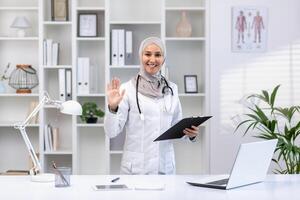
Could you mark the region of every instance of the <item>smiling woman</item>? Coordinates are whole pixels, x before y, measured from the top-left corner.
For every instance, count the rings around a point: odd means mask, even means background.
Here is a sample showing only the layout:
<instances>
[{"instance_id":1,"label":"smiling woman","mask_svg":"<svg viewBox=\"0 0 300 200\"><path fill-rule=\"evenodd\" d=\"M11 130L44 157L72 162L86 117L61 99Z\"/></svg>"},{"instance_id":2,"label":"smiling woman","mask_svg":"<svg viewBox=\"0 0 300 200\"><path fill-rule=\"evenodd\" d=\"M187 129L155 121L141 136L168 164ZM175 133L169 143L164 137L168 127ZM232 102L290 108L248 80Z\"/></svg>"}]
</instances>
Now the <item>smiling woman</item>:
<instances>
[{"instance_id":1,"label":"smiling woman","mask_svg":"<svg viewBox=\"0 0 300 200\"><path fill-rule=\"evenodd\" d=\"M164 63L166 55L165 47L160 38L151 37L146 39L141 43L139 51L140 61L140 70L138 74L129 81L121 85L120 80L115 77L107 86L108 110L104 122L104 128L107 135L111 138L115 137L122 132L125 127L126 131L126 136L121 164L121 174L175 174L175 158L173 145L171 141L160 142L158 143L152 141L176 123L182 118L182 114L181 105L179 99L177 86L161 75L161 68ZM193 126L183 131L188 137L193 138L198 134L198 127Z\"/></svg>"}]
</instances>

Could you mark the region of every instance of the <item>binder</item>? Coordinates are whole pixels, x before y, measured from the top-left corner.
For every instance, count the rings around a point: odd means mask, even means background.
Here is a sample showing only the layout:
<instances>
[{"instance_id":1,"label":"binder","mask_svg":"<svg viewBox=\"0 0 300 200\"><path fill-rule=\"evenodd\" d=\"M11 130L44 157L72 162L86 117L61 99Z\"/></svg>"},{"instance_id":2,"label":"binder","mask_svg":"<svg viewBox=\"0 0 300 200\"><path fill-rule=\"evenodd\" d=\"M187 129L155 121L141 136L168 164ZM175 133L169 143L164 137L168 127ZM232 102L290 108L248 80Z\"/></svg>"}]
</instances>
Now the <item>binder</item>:
<instances>
[{"instance_id":1,"label":"binder","mask_svg":"<svg viewBox=\"0 0 300 200\"><path fill-rule=\"evenodd\" d=\"M84 57L86 58L83 58L83 66L82 70L84 71L82 71L83 77L83 94L89 94L90 92L89 87L90 89L90 59L88 57Z\"/></svg>"},{"instance_id":2,"label":"binder","mask_svg":"<svg viewBox=\"0 0 300 200\"><path fill-rule=\"evenodd\" d=\"M132 43L132 31L126 31L126 35L125 40L126 40L125 45L125 50L126 48L125 55L125 63L126 65L129 64L133 63L131 62L133 50Z\"/></svg>"},{"instance_id":3,"label":"binder","mask_svg":"<svg viewBox=\"0 0 300 200\"><path fill-rule=\"evenodd\" d=\"M203 117L193 117L185 118L181 120L176 124L170 128L154 140L155 141L166 140L171 139L175 139L183 137L186 134L182 133L185 128L189 128L193 125L194 126L198 126L206 121L212 117L213 116L205 116Z\"/></svg>"},{"instance_id":4,"label":"binder","mask_svg":"<svg viewBox=\"0 0 300 200\"><path fill-rule=\"evenodd\" d=\"M111 38L111 65L114 66L118 66L118 56L119 58L118 51L118 30L116 29L112 29Z\"/></svg>"},{"instance_id":5,"label":"binder","mask_svg":"<svg viewBox=\"0 0 300 200\"><path fill-rule=\"evenodd\" d=\"M71 69L66 69L66 100L71 100L72 98L72 78Z\"/></svg>"},{"instance_id":6,"label":"binder","mask_svg":"<svg viewBox=\"0 0 300 200\"><path fill-rule=\"evenodd\" d=\"M93 65L90 65L90 93L97 93L98 90L99 92L99 84L98 79L99 75L98 70L98 65L97 67L94 63Z\"/></svg>"},{"instance_id":7,"label":"binder","mask_svg":"<svg viewBox=\"0 0 300 200\"><path fill-rule=\"evenodd\" d=\"M52 64L53 66L57 66L58 65L59 53L59 43L53 43L52 48Z\"/></svg>"},{"instance_id":8,"label":"binder","mask_svg":"<svg viewBox=\"0 0 300 200\"><path fill-rule=\"evenodd\" d=\"M47 51L46 49L47 53L47 60L46 58L47 62L46 65L49 66L53 65L52 64L52 48L53 40L51 39L47 39L46 42Z\"/></svg>"},{"instance_id":9,"label":"binder","mask_svg":"<svg viewBox=\"0 0 300 200\"><path fill-rule=\"evenodd\" d=\"M45 39L43 41L43 65L47 65L47 43Z\"/></svg>"},{"instance_id":10,"label":"binder","mask_svg":"<svg viewBox=\"0 0 300 200\"><path fill-rule=\"evenodd\" d=\"M66 86L65 73L65 69L59 69L58 74L59 72L59 97L60 101L66 101Z\"/></svg>"},{"instance_id":11,"label":"binder","mask_svg":"<svg viewBox=\"0 0 300 200\"><path fill-rule=\"evenodd\" d=\"M78 60L77 65L77 90L78 94L83 94L83 89L84 91L83 84L83 73L82 75L83 71L83 58L79 57L78 56L77 62Z\"/></svg>"},{"instance_id":12,"label":"binder","mask_svg":"<svg viewBox=\"0 0 300 200\"><path fill-rule=\"evenodd\" d=\"M78 94L89 94L90 92L90 61L88 57L78 57L78 61L77 68L78 69L77 74L77 80L78 90Z\"/></svg>"},{"instance_id":13,"label":"binder","mask_svg":"<svg viewBox=\"0 0 300 200\"><path fill-rule=\"evenodd\" d=\"M118 32L118 56L119 54L118 59L118 66L124 66L125 64L125 30L123 29L119 29Z\"/></svg>"}]
</instances>

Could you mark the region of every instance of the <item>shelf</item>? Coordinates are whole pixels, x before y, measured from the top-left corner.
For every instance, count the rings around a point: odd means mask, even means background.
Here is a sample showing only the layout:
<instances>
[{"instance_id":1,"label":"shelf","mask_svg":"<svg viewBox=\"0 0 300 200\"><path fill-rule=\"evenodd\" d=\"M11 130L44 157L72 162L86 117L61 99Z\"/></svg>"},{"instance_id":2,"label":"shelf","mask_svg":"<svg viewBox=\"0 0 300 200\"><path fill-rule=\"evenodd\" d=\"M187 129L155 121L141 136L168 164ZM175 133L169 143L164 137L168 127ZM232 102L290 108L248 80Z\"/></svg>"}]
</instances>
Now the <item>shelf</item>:
<instances>
[{"instance_id":1,"label":"shelf","mask_svg":"<svg viewBox=\"0 0 300 200\"><path fill-rule=\"evenodd\" d=\"M179 93L178 96L181 97L205 97L205 93Z\"/></svg>"},{"instance_id":2,"label":"shelf","mask_svg":"<svg viewBox=\"0 0 300 200\"><path fill-rule=\"evenodd\" d=\"M168 41L205 41L205 37L166 37L165 40Z\"/></svg>"},{"instance_id":3,"label":"shelf","mask_svg":"<svg viewBox=\"0 0 300 200\"><path fill-rule=\"evenodd\" d=\"M180 7L167 7L165 8L167 12L168 11L204 11L207 9L204 7L182 7L178 6Z\"/></svg>"},{"instance_id":4,"label":"shelf","mask_svg":"<svg viewBox=\"0 0 300 200\"><path fill-rule=\"evenodd\" d=\"M111 66L110 64L109 68L112 69L138 69L141 67L138 65L132 65L118 66Z\"/></svg>"},{"instance_id":5,"label":"shelf","mask_svg":"<svg viewBox=\"0 0 300 200\"><path fill-rule=\"evenodd\" d=\"M1 95L0 93L0 97L37 97L40 95L36 93L24 94L10 93L2 93Z\"/></svg>"},{"instance_id":6,"label":"shelf","mask_svg":"<svg viewBox=\"0 0 300 200\"><path fill-rule=\"evenodd\" d=\"M0 123L0 127L7 127L10 128L8 127L14 128L14 124L19 122L8 122L6 123ZM29 128L36 128L34 127L38 128L39 126L39 124L30 124L26 127Z\"/></svg>"},{"instance_id":7,"label":"shelf","mask_svg":"<svg viewBox=\"0 0 300 200\"><path fill-rule=\"evenodd\" d=\"M44 21L43 24L46 25L72 25L72 22L68 21Z\"/></svg>"},{"instance_id":8,"label":"shelf","mask_svg":"<svg viewBox=\"0 0 300 200\"><path fill-rule=\"evenodd\" d=\"M128 25L134 24L139 25L159 25L162 23L159 21L110 21L110 24L115 25L113 24L120 25L118 24L123 25L129 24Z\"/></svg>"},{"instance_id":9,"label":"shelf","mask_svg":"<svg viewBox=\"0 0 300 200\"><path fill-rule=\"evenodd\" d=\"M48 66L44 65L43 68L46 69L70 69L73 67L70 65L64 65L52 66Z\"/></svg>"},{"instance_id":10,"label":"shelf","mask_svg":"<svg viewBox=\"0 0 300 200\"><path fill-rule=\"evenodd\" d=\"M79 123L78 122L77 127L104 127L104 124L102 123L89 124L83 123Z\"/></svg>"},{"instance_id":11,"label":"shelf","mask_svg":"<svg viewBox=\"0 0 300 200\"><path fill-rule=\"evenodd\" d=\"M97 93L93 94L78 94L77 97L103 97L107 96L103 93Z\"/></svg>"},{"instance_id":12,"label":"shelf","mask_svg":"<svg viewBox=\"0 0 300 200\"><path fill-rule=\"evenodd\" d=\"M73 154L72 151L47 151L43 153L46 155L72 155Z\"/></svg>"},{"instance_id":13,"label":"shelf","mask_svg":"<svg viewBox=\"0 0 300 200\"><path fill-rule=\"evenodd\" d=\"M0 41L37 41L40 39L37 37L0 37Z\"/></svg>"},{"instance_id":14,"label":"shelf","mask_svg":"<svg viewBox=\"0 0 300 200\"><path fill-rule=\"evenodd\" d=\"M105 37L77 37L76 40L81 41L105 41Z\"/></svg>"},{"instance_id":15,"label":"shelf","mask_svg":"<svg viewBox=\"0 0 300 200\"><path fill-rule=\"evenodd\" d=\"M162 38L168 49L168 57L166 65L172 66L169 70L170 77L175 81L180 91L179 96L183 110L182 116L191 116L208 113L206 109L208 93L205 89L209 83L204 72L207 72L206 64L209 29L206 25L209 8L204 0L169 0L163 1L157 0L146 6L147 0L136 1L134 5L129 4L131 0L99 0L69 0L68 12L69 16L69 21L52 21L51 14L51 0L1 0L0 11L2 22L0 38L0 45L4 51L1 58L11 58L10 63L17 63L20 59L39 67L40 83L33 94L16 94L14 90L7 88L7 93L0 93L0 98L2 105L2 113L0 120L0 136L2 132L3 145L1 151L14 152L16 143L13 139L15 133L20 137L19 131L14 128L15 123L20 123L34 104L42 98L44 89L55 99L59 99L59 69L67 69L72 71L72 88L74 92L73 98L82 104L91 101L96 103L102 109L107 109L107 98L105 92L106 84L111 78L116 76L123 82L136 75L140 68L138 52L134 51L123 66L110 65L111 45L111 29L124 29L133 33L132 48L137 51L141 42L144 38L154 36ZM37 124L31 124L27 126L29 132L33 132L30 136L35 147L41 147L40 154L44 172L51 172L51 160L63 166L71 166L73 174L101 174L118 173L123 153L123 146L126 135L120 135L116 138L110 140L105 134L103 117L98 119L98 123L92 124L83 123L79 116L62 115L56 105L42 105L42 116ZM89 57L91 66L90 79L93 84L90 89L90 94L79 94L76 82L79 73L76 65L78 57ZM96 13L98 22L97 37L78 37L78 15L82 13ZM203 140L198 140L201 144L186 148L185 144L175 144L182 154L177 155L178 162L177 173L203 173L198 170L203 168L201 164L191 166L186 164L184 155L191 152L202 151L202 144ZM17 35L9 29L9 23L17 14L24 15L33 22L32 32L24 37L12 37ZM60 44L59 65L43 65L43 39L50 39ZM60 147L57 151L44 150L44 132L48 123L54 127L58 127ZM177 37L176 30L182 11L186 11L189 20L193 28L191 37ZM194 94L184 93L184 82L183 75L192 73L199 77L198 89L199 93ZM17 155L16 159L10 160L5 155L1 158L7 161L0 167L2 171L11 166L23 167L18 161L23 155ZM209 130L209 122L206 127L202 125L200 129L205 136ZM201 155L196 161L200 164L205 156Z\"/></svg>"},{"instance_id":16,"label":"shelf","mask_svg":"<svg viewBox=\"0 0 300 200\"><path fill-rule=\"evenodd\" d=\"M103 7L98 7L94 6L96 7L77 7L77 10L80 11L105 11L105 8Z\"/></svg>"},{"instance_id":17,"label":"shelf","mask_svg":"<svg viewBox=\"0 0 300 200\"><path fill-rule=\"evenodd\" d=\"M113 155L122 154L123 154L123 151L112 150L111 149L109 153Z\"/></svg>"},{"instance_id":18,"label":"shelf","mask_svg":"<svg viewBox=\"0 0 300 200\"><path fill-rule=\"evenodd\" d=\"M20 7L14 6L11 6L7 7L0 7L0 11L4 11L5 10L10 11L11 9L11 11L15 10L26 11L38 11L38 7Z\"/></svg>"}]
</instances>

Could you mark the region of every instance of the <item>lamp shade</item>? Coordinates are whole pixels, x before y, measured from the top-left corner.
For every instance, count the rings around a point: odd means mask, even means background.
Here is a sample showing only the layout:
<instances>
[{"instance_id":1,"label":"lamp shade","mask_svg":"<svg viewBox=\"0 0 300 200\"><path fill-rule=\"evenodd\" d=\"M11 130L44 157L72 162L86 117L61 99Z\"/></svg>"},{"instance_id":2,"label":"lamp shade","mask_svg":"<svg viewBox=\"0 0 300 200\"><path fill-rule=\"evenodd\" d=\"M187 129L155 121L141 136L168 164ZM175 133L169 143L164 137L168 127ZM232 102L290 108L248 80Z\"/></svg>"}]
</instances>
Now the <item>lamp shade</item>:
<instances>
[{"instance_id":1,"label":"lamp shade","mask_svg":"<svg viewBox=\"0 0 300 200\"><path fill-rule=\"evenodd\" d=\"M82 108L80 104L77 101L71 100L64 102L61 104L60 112L65 114L74 115L82 115Z\"/></svg>"},{"instance_id":2,"label":"lamp shade","mask_svg":"<svg viewBox=\"0 0 300 200\"><path fill-rule=\"evenodd\" d=\"M19 16L17 17L16 17L10 27L12 28L16 28L23 29L30 28L31 26L30 22L29 22L25 16Z\"/></svg>"}]
</instances>

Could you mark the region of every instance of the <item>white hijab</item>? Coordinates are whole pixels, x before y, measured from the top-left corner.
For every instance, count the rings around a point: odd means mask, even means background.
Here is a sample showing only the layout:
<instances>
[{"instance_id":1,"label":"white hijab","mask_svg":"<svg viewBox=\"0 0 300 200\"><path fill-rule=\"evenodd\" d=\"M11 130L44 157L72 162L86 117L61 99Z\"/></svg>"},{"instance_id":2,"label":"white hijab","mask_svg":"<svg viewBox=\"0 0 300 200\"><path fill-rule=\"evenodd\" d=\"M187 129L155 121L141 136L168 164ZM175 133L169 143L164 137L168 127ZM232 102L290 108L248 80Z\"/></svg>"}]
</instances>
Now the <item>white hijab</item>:
<instances>
[{"instance_id":1,"label":"white hijab","mask_svg":"<svg viewBox=\"0 0 300 200\"><path fill-rule=\"evenodd\" d=\"M155 44L156 45L161 49L162 55L165 60L166 54L166 50L165 46L160 38L154 37L151 37L144 39L141 43L139 50L140 64L140 70L136 77L132 78L132 83L136 86L138 76L140 77L138 81L138 92L139 92L144 95L153 98L162 98L163 96L162 89L166 84L166 80L162 76L160 70L157 74L153 75L152 75L146 72L142 63L142 58L144 49L149 45L151 44Z\"/></svg>"}]
</instances>

